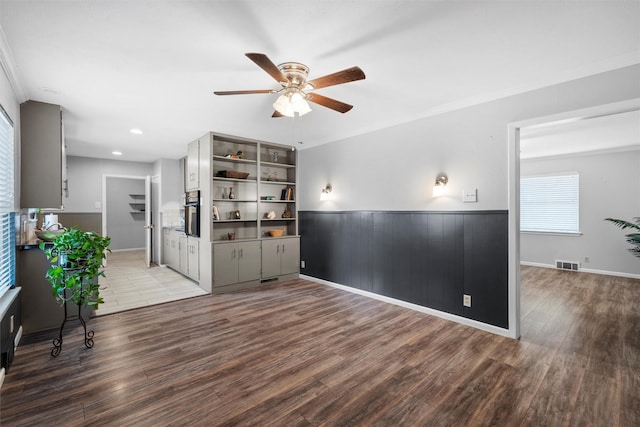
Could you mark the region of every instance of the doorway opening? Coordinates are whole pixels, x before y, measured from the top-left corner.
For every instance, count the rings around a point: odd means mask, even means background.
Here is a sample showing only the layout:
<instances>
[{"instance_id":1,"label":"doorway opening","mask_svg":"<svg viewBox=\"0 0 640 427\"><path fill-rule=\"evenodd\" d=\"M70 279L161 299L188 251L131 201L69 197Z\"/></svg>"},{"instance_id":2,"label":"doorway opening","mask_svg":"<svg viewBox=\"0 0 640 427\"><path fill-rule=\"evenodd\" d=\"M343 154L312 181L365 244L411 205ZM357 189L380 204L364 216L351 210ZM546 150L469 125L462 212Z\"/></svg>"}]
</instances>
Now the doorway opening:
<instances>
[{"instance_id":1,"label":"doorway opening","mask_svg":"<svg viewBox=\"0 0 640 427\"><path fill-rule=\"evenodd\" d=\"M509 337L520 338L521 309L520 274L521 253L520 224L520 187L521 165L521 137L523 132L525 133L561 124L579 122L633 111L640 110L640 99L631 100L593 107L512 123L508 127L509 177Z\"/></svg>"}]
</instances>

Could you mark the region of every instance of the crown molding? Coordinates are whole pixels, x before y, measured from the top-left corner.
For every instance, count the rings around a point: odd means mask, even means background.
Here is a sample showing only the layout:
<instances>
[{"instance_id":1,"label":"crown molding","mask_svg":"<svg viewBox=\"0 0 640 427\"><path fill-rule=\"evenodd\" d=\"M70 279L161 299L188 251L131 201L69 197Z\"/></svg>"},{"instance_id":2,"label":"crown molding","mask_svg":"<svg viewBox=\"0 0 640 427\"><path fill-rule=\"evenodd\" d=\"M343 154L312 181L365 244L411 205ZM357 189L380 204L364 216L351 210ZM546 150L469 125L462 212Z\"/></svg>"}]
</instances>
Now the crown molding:
<instances>
[{"instance_id":1,"label":"crown molding","mask_svg":"<svg viewBox=\"0 0 640 427\"><path fill-rule=\"evenodd\" d=\"M19 103L21 103L28 100L28 95L18 78L12 52L6 38L1 26L0 27L0 65L10 84Z\"/></svg>"}]
</instances>

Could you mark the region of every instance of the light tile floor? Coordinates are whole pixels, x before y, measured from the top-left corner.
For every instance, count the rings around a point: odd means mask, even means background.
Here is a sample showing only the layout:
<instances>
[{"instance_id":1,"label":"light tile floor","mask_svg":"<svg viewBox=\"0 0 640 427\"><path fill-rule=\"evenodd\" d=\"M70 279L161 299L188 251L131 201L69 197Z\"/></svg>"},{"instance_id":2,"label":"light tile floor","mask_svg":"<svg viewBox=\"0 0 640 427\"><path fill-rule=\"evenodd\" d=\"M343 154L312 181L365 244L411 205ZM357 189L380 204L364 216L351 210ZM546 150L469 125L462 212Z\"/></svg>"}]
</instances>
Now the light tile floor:
<instances>
[{"instance_id":1,"label":"light tile floor","mask_svg":"<svg viewBox=\"0 0 640 427\"><path fill-rule=\"evenodd\" d=\"M160 267L153 264L150 268L146 267L144 259L145 254L143 250L137 251L115 252L108 254L105 276L100 278L101 292L104 302L95 313L96 316L114 313L141 307L204 295L208 293L200 288L197 283L191 280L167 267Z\"/></svg>"}]
</instances>

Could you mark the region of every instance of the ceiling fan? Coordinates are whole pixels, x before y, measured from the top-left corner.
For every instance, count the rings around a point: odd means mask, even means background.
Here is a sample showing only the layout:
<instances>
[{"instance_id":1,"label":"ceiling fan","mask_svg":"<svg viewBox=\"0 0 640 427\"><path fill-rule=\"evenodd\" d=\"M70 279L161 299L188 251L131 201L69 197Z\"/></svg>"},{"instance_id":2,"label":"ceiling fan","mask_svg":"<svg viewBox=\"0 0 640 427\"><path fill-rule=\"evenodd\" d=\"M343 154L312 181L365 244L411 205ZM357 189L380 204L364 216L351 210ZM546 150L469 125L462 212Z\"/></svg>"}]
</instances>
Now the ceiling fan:
<instances>
[{"instance_id":1,"label":"ceiling fan","mask_svg":"<svg viewBox=\"0 0 640 427\"><path fill-rule=\"evenodd\" d=\"M311 111L307 101L323 106L342 113L348 112L353 106L337 100L312 92L317 89L365 79L365 73L357 66L308 81L309 69L306 65L295 62L285 62L277 66L263 53L246 53L245 55L265 71L281 85L280 89L249 90L231 91L214 91L216 95L265 94L282 93L273 104L275 111L271 117L293 117L297 115L303 115Z\"/></svg>"}]
</instances>

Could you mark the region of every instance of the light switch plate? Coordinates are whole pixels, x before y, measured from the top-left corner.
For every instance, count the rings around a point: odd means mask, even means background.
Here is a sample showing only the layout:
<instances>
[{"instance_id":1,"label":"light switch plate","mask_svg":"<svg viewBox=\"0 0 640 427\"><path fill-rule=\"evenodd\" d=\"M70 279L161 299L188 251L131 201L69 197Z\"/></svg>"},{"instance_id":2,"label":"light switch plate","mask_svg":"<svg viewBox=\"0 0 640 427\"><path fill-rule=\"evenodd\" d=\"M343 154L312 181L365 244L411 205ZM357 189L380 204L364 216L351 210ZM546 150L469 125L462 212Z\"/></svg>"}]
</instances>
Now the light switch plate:
<instances>
[{"instance_id":1,"label":"light switch plate","mask_svg":"<svg viewBox=\"0 0 640 427\"><path fill-rule=\"evenodd\" d=\"M477 202L477 189L472 189L474 190L463 190L462 193L462 201L466 203L470 203Z\"/></svg>"}]
</instances>

